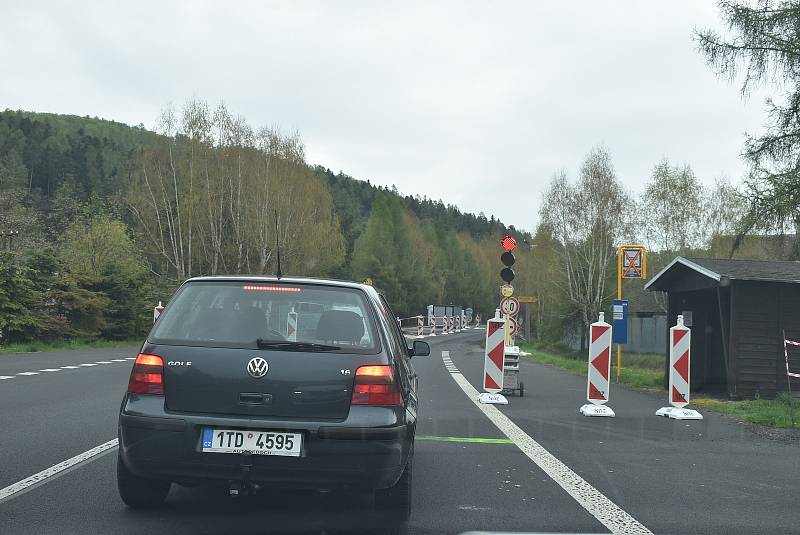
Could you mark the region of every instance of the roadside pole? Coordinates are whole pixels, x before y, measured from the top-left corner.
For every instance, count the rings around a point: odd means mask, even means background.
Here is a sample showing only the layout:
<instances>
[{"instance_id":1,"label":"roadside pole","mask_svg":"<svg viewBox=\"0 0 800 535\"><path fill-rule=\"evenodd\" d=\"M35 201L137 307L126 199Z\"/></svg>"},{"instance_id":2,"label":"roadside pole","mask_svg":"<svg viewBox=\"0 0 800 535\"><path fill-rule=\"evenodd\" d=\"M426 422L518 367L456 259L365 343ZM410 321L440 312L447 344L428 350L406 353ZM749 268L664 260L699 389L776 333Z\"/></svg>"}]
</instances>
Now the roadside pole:
<instances>
[{"instance_id":1,"label":"roadside pole","mask_svg":"<svg viewBox=\"0 0 800 535\"><path fill-rule=\"evenodd\" d=\"M622 258L621 249L617 248L617 300L622 302ZM616 378L616 383L620 382L622 354L622 344L617 342L617 355ZM613 314L612 319L613 321Z\"/></svg>"},{"instance_id":2,"label":"roadside pole","mask_svg":"<svg viewBox=\"0 0 800 535\"><path fill-rule=\"evenodd\" d=\"M616 383L620 382L622 355L622 345L627 343L627 302L622 299L622 285L623 279L647 279L647 251L644 245L638 244L624 244L617 247L617 299L614 304L615 311L612 315L612 321L615 325L614 329L616 335L614 341L617 345ZM617 307L625 312L624 318L617 314Z\"/></svg>"}]
</instances>

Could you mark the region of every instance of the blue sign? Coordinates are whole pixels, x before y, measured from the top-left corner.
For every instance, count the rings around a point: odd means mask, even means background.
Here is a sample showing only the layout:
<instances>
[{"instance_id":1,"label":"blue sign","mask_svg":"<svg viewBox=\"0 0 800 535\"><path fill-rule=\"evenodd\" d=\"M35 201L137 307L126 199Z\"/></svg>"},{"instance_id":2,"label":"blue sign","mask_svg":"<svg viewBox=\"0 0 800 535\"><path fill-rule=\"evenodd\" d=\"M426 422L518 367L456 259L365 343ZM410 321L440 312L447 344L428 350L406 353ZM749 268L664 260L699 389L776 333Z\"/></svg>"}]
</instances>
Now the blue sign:
<instances>
[{"instance_id":1,"label":"blue sign","mask_svg":"<svg viewBox=\"0 0 800 535\"><path fill-rule=\"evenodd\" d=\"M612 310L612 342L619 344L627 344L628 332L627 334L628 300L614 300Z\"/></svg>"}]
</instances>

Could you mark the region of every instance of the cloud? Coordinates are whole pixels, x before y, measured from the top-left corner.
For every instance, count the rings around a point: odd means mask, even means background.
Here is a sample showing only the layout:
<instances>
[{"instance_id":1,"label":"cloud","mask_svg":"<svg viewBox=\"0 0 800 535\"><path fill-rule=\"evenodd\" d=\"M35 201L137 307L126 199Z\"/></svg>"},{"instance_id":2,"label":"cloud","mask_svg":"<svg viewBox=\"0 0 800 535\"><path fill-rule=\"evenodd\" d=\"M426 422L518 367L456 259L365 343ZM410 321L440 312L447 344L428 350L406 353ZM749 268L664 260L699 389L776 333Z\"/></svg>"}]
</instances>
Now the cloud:
<instances>
[{"instance_id":1,"label":"cloud","mask_svg":"<svg viewBox=\"0 0 800 535\"><path fill-rule=\"evenodd\" d=\"M195 94L212 102L222 99L256 125L273 124L302 133L310 161L380 184L395 184L402 192L442 199L468 211L490 213L521 228L534 228L542 192L552 173L562 168L574 175L588 150L604 142L611 152L620 179L634 192L647 179L654 163L665 157L692 165L700 179L709 183L722 173L736 180L745 170L739 157L744 131L758 130L764 118L759 94L743 103L735 86L718 79L704 64L690 37L693 27L719 26L713 2L583 2L537 3L434 2L410 3L246 2L18 3L5 6L0 20L0 41L6 82L0 85L0 106L101 117L151 126L160 108L170 101L178 103Z\"/></svg>"}]
</instances>

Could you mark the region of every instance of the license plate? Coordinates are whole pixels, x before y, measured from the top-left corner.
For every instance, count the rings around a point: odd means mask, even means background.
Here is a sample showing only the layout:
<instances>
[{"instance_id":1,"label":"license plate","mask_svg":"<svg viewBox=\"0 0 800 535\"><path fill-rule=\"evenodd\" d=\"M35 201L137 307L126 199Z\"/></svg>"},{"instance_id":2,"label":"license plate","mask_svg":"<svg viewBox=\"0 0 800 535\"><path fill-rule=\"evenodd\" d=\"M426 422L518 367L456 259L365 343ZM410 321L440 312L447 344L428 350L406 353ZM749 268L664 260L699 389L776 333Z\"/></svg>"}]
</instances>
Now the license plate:
<instances>
[{"instance_id":1,"label":"license plate","mask_svg":"<svg viewBox=\"0 0 800 535\"><path fill-rule=\"evenodd\" d=\"M213 428L205 428L203 434L202 451L216 453L250 453L260 455L287 456L300 456L302 443L302 433L292 433L265 431L239 430Z\"/></svg>"}]
</instances>

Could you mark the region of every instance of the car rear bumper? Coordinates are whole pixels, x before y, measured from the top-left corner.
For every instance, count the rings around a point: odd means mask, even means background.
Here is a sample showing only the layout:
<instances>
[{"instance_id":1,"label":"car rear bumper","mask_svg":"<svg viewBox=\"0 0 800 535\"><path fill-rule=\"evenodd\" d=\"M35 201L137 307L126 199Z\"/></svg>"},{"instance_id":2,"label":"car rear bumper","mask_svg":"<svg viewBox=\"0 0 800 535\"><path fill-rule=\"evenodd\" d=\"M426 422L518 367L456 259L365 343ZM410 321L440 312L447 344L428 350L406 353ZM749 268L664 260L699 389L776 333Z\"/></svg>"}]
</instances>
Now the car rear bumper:
<instances>
[{"instance_id":1,"label":"car rear bumper","mask_svg":"<svg viewBox=\"0 0 800 535\"><path fill-rule=\"evenodd\" d=\"M189 415L147 415L125 412L125 404L119 418L119 442L121 459L132 472L143 477L161 478L180 483L192 484L239 481L296 488L344 488L377 489L392 486L401 476L413 439L413 425L404 421L381 427L347 425L348 421L329 424L321 423L274 421L249 418L223 418ZM303 447L301 457L289 457L201 452L202 429L210 427L237 429L288 431L303 433ZM150 406L155 408L154 400L147 400Z\"/></svg>"}]
</instances>

